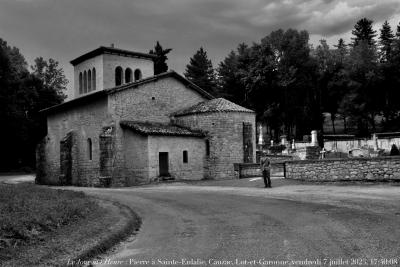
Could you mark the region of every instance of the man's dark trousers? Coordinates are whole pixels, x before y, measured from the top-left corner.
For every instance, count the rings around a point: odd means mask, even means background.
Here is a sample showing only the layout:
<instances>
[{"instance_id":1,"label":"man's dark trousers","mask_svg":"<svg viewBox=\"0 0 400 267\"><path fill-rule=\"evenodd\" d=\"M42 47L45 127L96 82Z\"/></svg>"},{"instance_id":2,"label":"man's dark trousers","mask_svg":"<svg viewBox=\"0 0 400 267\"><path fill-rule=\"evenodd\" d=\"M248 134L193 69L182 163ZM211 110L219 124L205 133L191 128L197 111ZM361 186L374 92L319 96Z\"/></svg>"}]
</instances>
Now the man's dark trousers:
<instances>
[{"instance_id":1,"label":"man's dark trousers","mask_svg":"<svg viewBox=\"0 0 400 267\"><path fill-rule=\"evenodd\" d=\"M269 172L271 171L267 170L263 170L263 176L265 187L269 187L270 189L271 185L270 174Z\"/></svg>"}]
</instances>

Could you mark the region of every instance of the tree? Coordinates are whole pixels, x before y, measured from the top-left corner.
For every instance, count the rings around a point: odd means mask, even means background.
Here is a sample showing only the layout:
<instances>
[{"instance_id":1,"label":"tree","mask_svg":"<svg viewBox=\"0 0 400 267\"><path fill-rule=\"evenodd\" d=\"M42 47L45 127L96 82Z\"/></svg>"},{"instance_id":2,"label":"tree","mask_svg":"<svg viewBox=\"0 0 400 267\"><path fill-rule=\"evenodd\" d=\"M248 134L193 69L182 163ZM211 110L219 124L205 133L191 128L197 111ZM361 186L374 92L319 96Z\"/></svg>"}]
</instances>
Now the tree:
<instances>
[{"instance_id":1,"label":"tree","mask_svg":"<svg viewBox=\"0 0 400 267\"><path fill-rule=\"evenodd\" d=\"M56 73L60 74L60 70L54 61L47 63L52 66L48 71L46 66L42 68L43 80L38 77L40 75L29 73L26 62L23 56L17 48L9 46L4 40L0 39L0 124L2 128L0 132L0 139L2 150L0 157L0 170L9 170L19 168L26 166L34 167L35 163L35 148L37 143L45 134L45 122L39 114L39 110L43 109L50 106L61 103L63 96L58 93L61 91L60 86L55 85L59 77L50 75ZM43 60L36 61L44 66Z\"/></svg>"},{"instance_id":2,"label":"tree","mask_svg":"<svg viewBox=\"0 0 400 267\"><path fill-rule=\"evenodd\" d=\"M336 46L335 56L337 60L336 59L336 64L340 64L342 67L345 60L347 55L348 55L348 51L347 46L348 46L342 38L340 38L337 45L334 45L335 48Z\"/></svg>"},{"instance_id":3,"label":"tree","mask_svg":"<svg viewBox=\"0 0 400 267\"><path fill-rule=\"evenodd\" d=\"M276 90L280 96L275 105L281 109L282 125L283 132L288 135L295 135L299 137L313 129L321 129L322 125L322 118L320 110L321 106L321 96L319 88L316 85L316 66L315 61L310 55L309 35L307 31L298 31L293 29L289 29L285 31L281 30L274 31L260 41L265 45L269 45L274 55L274 62L277 80L271 84L276 84Z\"/></svg>"},{"instance_id":4,"label":"tree","mask_svg":"<svg viewBox=\"0 0 400 267\"><path fill-rule=\"evenodd\" d=\"M373 21L366 18L365 18L358 20L353 29L351 33L355 36L351 39L353 40L352 46L357 46L358 45L360 41L364 41L369 45L375 45L375 41L374 39L377 35L375 29L374 31L372 27Z\"/></svg>"},{"instance_id":5,"label":"tree","mask_svg":"<svg viewBox=\"0 0 400 267\"><path fill-rule=\"evenodd\" d=\"M305 133L309 133L311 129L320 129L322 123L321 108L321 95L316 85L316 63L310 56L310 49L308 32L290 29L273 31L258 43L254 43L251 47L245 44L240 44L236 51L232 51L220 64L218 70L219 85L222 94L226 95L238 103L256 111L258 120L262 120L267 124L270 135L276 138L282 133L299 136Z\"/></svg>"},{"instance_id":6,"label":"tree","mask_svg":"<svg viewBox=\"0 0 400 267\"><path fill-rule=\"evenodd\" d=\"M356 104L352 107L353 113L353 118L357 119L359 133L364 135L369 133L370 126L375 131L375 117L381 112L383 104L383 98L381 90L379 86L382 80L381 72L378 63L378 54L375 46L369 45L367 41L365 40L360 42L357 46L352 48L349 56L349 60L347 68L349 75L349 89L354 96L353 100ZM358 106L357 110L353 109Z\"/></svg>"},{"instance_id":7,"label":"tree","mask_svg":"<svg viewBox=\"0 0 400 267\"><path fill-rule=\"evenodd\" d=\"M382 82L380 86L382 95L384 96L383 115L385 119L382 124L384 130L389 131L398 130L399 120L400 122L400 116L399 112L400 108L400 103L398 100L400 97L400 93L398 89L400 85L400 23L397 27L397 30L391 41L390 54L386 61L380 63L380 68L382 75Z\"/></svg>"},{"instance_id":8,"label":"tree","mask_svg":"<svg viewBox=\"0 0 400 267\"><path fill-rule=\"evenodd\" d=\"M397 26L396 34L396 38L400 38L400 21L399 24Z\"/></svg>"},{"instance_id":9,"label":"tree","mask_svg":"<svg viewBox=\"0 0 400 267\"><path fill-rule=\"evenodd\" d=\"M393 42L395 37L388 22L386 21L385 21L380 30L379 42L380 48L380 56L381 62L386 62L390 59L392 47Z\"/></svg>"},{"instance_id":10,"label":"tree","mask_svg":"<svg viewBox=\"0 0 400 267\"><path fill-rule=\"evenodd\" d=\"M258 120L266 121L271 136L278 136L283 133L299 137L313 129L322 130L322 112L330 113L332 121L332 129L335 134L335 118L343 116L345 132L348 125L355 125L354 134L365 135L372 130L376 131L376 119L383 115L388 129L392 130L400 124L400 90L400 23L394 36L387 21L382 27L379 38L379 50L375 42L376 33L372 27L372 20L365 18L358 21L354 26L352 42L349 46L340 38L332 50L324 40L314 49L309 45L307 32L290 29L273 31L259 42L250 47L242 43L237 50L231 52L220 64L218 69L219 87L224 96L256 111Z\"/></svg>"},{"instance_id":11,"label":"tree","mask_svg":"<svg viewBox=\"0 0 400 267\"><path fill-rule=\"evenodd\" d=\"M63 100L67 97L64 93L68 81L65 76L63 69L59 67L59 63L55 60L51 58L47 61L42 58L43 57L39 57L34 60L35 64L31 67L34 76L35 76L42 81L44 86L52 90Z\"/></svg>"},{"instance_id":12,"label":"tree","mask_svg":"<svg viewBox=\"0 0 400 267\"><path fill-rule=\"evenodd\" d=\"M232 50L227 57L220 63L217 70L218 76L218 82L219 92L222 97L224 97L237 104L249 107L247 101L245 79L248 73L251 60L250 56L251 50L246 44L242 43L238 45L236 52Z\"/></svg>"},{"instance_id":13,"label":"tree","mask_svg":"<svg viewBox=\"0 0 400 267\"><path fill-rule=\"evenodd\" d=\"M318 77L318 85L321 92L322 104L322 111L330 113L331 120L332 124L332 129L334 134L336 133L335 122L336 116L338 112L339 92L338 88L334 82L334 78L338 71L340 62L336 62L339 60L344 48L344 43L342 38L337 47L341 47L337 51L331 50L329 46L325 40L320 40L320 45L318 45L314 52L317 63Z\"/></svg>"},{"instance_id":14,"label":"tree","mask_svg":"<svg viewBox=\"0 0 400 267\"><path fill-rule=\"evenodd\" d=\"M156 46L155 44L154 50L150 50L149 53L157 56L155 60L154 61L154 75L155 75L168 71L168 66L166 62L168 58L167 55L167 54L171 52L173 50L171 48L165 49L163 49L161 45L160 46L159 41L157 41Z\"/></svg>"},{"instance_id":15,"label":"tree","mask_svg":"<svg viewBox=\"0 0 400 267\"><path fill-rule=\"evenodd\" d=\"M400 64L400 22L398 26L397 25L397 29L394 39L393 37L392 48L392 55L391 62L394 64Z\"/></svg>"},{"instance_id":16,"label":"tree","mask_svg":"<svg viewBox=\"0 0 400 267\"><path fill-rule=\"evenodd\" d=\"M213 95L217 95L216 80L214 71L211 60L209 60L206 52L201 46L200 49L196 52L192 58L190 58L190 63L186 66L186 70L184 74L186 78L203 89L209 93Z\"/></svg>"}]
</instances>

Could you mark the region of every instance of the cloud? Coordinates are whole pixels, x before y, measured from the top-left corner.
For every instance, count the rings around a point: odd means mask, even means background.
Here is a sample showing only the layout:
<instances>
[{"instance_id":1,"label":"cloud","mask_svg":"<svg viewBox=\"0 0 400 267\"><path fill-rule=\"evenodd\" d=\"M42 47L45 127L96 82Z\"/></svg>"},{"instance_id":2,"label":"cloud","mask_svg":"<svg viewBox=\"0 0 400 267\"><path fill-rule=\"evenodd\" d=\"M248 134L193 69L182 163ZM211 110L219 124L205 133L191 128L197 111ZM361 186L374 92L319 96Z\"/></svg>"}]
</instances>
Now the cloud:
<instances>
[{"instance_id":1,"label":"cloud","mask_svg":"<svg viewBox=\"0 0 400 267\"><path fill-rule=\"evenodd\" d=\"M258 27L293 28L299 28L308 30L311 34L318 34L326 36L330 36L347 32L352 29L357 20L363 17L371 18L376 22L381 22L394 16L400 12L400 2L397 0L383 0L379 1L367 0L331 0L316 0L306 1L285 0L283 1L270 1L263 6L258 8L252 12L252 16L248 16L251 12L242 13L252 25Z\"/></svg>"},{"instance_id":2,"label":"cloud","mask_svg":"<svg viewBox=\"0 0 400 267\"><path fill-rule=\"evenodd\" d=\"M170 47L174 49L169 56L169 66L179 72L183 72L189 59L200 46L204 47L215 65L241 42L251 43L256 42L274 30L292 28L309 30L313 41L324 37L334 39L343 36L347 36L359 18L367 17L380 24L387 19L394 25L400 18L400 0L394 0L188 0L120 0L116 1L102 0L71 0L67 1L41 0L0 0L0 37L20 48L29 61L38 56L52 57L59 61L65 69L69 79L72 79L72 68L68 62L83 53L102 45L114 43L117 47L145 52L152 48L157 40L165 47Z\"/></svg>"},{"instance_id":3,"label":"cloud","mask_svg":"<svg viewBox=\"0 0 400 267\"><path fill-rule=\"evenodd\" d=\"M385 1L375 2L370 1L356 2L351 3L343 1L338 1L332 5L327 9L317 10L312 13L309 20L304 23L304 25L310 32L327 36L330 36L347 32L352 29L357 20L366 17L373 20L378 23L390 18L399 11L400 2L396 1Z\"/></svg>"}]
</instances>

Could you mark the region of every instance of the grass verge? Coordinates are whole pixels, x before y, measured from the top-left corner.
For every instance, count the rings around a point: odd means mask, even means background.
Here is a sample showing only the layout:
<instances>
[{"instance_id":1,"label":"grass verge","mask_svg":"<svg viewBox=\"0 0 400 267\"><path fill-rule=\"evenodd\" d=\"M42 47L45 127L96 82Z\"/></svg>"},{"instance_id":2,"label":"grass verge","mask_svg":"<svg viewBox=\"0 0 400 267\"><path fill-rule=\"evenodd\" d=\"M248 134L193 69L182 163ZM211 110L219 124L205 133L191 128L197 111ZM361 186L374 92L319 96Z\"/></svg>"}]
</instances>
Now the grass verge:
<instances>
[{"instance_id":1,"label":"grass verge","mask_svg":"<svg viewBox=\"0 0 400 267\"><path fill-rule=\"evenodd\" d=\"M114 204L110 202L91 198L80 192L58 190L27 184L10 185L0 184L0 266L63 266L77 259L87 259L103 252L139 227L141 221L133 212L128 209Z\"/></svg>"}]
</instances>

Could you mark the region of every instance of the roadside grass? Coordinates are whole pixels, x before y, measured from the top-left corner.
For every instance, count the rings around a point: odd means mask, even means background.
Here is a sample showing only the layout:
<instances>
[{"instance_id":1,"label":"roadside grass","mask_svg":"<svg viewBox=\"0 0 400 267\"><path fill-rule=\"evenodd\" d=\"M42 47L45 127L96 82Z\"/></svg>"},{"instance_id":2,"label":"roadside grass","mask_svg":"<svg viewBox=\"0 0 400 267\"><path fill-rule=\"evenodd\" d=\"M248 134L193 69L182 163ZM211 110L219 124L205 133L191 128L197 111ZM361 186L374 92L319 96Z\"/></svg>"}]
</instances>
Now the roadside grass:
<instances>
[{"instance_id":1,"label":"roadside grass","mask_svg":"<svg viewBox=\"0 0 400 267\"><path fill-rule=\"evenodd\" d=\"M115 205L88 197L84 193L46 188L30 184L24 184L12 185L0 184L0 266L38 266L48 265L52 266L65 265L69 261L81 255L92 245L101 240L117 226L120 220L120 211Z\"/></svg>"}]
</instances>

